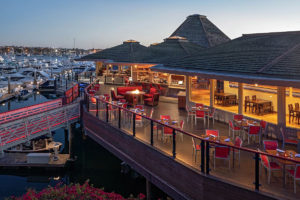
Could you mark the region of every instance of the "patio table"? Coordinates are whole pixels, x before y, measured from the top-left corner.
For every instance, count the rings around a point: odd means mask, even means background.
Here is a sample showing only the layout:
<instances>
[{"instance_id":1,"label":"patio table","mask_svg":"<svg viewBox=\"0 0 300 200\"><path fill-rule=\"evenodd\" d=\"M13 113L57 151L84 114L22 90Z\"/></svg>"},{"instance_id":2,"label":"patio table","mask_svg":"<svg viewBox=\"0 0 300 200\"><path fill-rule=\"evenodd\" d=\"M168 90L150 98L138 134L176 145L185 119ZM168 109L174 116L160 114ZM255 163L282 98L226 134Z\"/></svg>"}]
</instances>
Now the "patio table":
<instances>
[{"instance_id":1,"label":"patio table","mask_svg":"<svg viewBox=\"0 0 300 200\"><path fill-rule=\"evenodd\" d=\"M283 153L278 153L277 150L266 150L266 152L272 155L281 156L279 157L285 158L289 158L296 161L300 161L300 159L299 157L295 157L296 152L293 150L287 150ZM283 186L285 186L286 170L286 166L293 166L297 163L295 163L291 161L280 159L276 159L278 162L279 163L282 165L283 169ZM292 156L292 157L290 156L291 154Z\"/></svg>"}]
</instances>

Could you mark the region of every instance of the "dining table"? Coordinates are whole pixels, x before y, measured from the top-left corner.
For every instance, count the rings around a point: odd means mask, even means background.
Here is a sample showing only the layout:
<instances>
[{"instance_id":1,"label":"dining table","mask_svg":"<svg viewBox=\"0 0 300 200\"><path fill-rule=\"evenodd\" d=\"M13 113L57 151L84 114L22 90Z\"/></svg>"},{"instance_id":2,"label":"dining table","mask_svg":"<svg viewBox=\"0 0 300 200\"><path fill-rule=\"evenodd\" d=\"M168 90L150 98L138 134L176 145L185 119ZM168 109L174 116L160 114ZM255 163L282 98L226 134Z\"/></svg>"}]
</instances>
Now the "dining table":
<instances>
[{"instance_id":1,"label":"dining table","mask_svg":"<svg viewBox=\"0 0 300 200\"><path fill-rule=\"evenodd\" d=\"M135 90L131 91L127 91L125 94L125 98L127 101L128 102L132 104L132 105L136 105L136 103L144 104L143 103L143 101L145 93L144 91L138 91ZM136 102L134 99L135 97L137 100Z\"/></svg>"},{"instance_id":2,"label":"dining table","mask_svg":"<svg viewBox=\"0 0 300 200\"><path fill-rule=\"evenodd\" d=\"M234 121L235 125L244 129L248 129L250 125L251 126L260 126L260 122L259 122L252 120L245 119L241 120L235 120L234 118L233 123Z\"/></svg>"},{"instance_id":3,"label":"dining table","mask_svg":"<svg viewBox=\"0 0 300 200\"><path fill-rule=\"evenodd\" d=\"M287 150L283 151L283 150L279 152L278 150L266 150L266 152L272 155L277 156L284 158L288 158L292 160L300 162L300 157L296 157L294 156L298 154L293 150ZM276 161L280 164L282 165L283 171L283 186L285 186L286 171L286 167L294 167L296 163L292 161L287 160L278 158L276 158Z\"/></svg>"},{"instance_id":4,"label":"dining table","mask_svg":"<svg viewBox=\"0 0 300 200\"><path fill-rule=\"evenodd\" d=\"M237 98L236 94L228 93L220 92L222 93L216 93L214 94L214 98L218 100L216 101L220 100L222 105L224 106L228 106L227 105L231 104L231 100L234 101L238 100L237 99Z\"/></svg>"},{"instance_id":5,"label":"dining table","mask_svg":"<svg viewBox=\"0 0 300 200\"><path fill-rule=\"evenodd\" d=\"M272 101L261 99L251 99L247 101L247 102L252 104L255 109L255 112L259 115L260 115L266 112L267 111L271 112L272 110Z\"/></svg>"}]
</instances>

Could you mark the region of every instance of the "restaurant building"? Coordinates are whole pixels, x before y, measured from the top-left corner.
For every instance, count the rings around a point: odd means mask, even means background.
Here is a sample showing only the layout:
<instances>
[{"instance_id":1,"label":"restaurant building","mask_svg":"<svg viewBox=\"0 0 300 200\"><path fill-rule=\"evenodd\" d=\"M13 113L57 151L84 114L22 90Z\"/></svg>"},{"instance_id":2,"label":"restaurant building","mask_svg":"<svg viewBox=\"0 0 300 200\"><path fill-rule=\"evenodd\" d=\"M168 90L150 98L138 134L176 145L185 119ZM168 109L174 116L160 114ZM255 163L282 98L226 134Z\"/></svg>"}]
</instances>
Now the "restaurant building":
<instances>
[{"instance_id":1,"label":"restaurant building","mask_svg":"<svg viewBox=\"0 0 300 200\"><path fill-rule=\"evenodd\" d=\"M300 32L279 32L277 33L268 33L248 34L223 44L202 51L197 55L177 59L167 63L151 67L151 70L163 73L171 73L181 75L187 76L186 93L186 99L190 104L195 103L201 103L229 113L240 114L256 119L265 120L268 122L279 125L299 128L300 77ZM204 87L200 80L206 80L210 80L208 86Z\"/></svg>"}]
</instances>

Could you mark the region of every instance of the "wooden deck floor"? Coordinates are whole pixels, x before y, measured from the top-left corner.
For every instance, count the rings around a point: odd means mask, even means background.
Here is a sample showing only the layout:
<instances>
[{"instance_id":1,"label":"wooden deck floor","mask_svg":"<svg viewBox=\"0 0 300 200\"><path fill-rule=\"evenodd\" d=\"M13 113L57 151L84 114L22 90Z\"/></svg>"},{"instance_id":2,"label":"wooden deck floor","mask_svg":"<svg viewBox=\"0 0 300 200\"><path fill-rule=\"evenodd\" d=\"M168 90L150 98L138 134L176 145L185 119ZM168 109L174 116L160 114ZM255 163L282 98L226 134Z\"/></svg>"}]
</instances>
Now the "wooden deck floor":
<instances>
[{"instance_id":1,"label":"wooden deck floor","mask_svg":"<svg viewBox=\"0 0 300 200\"><path fill-rule=\"evenodd\" d=\"M210 148L210 163L211 175L234 184L254 190L255 164L253 159L254 155L247 152L241 152L240 163L237 154L233 160L233 155L231 152L230 169L228 167L228 161L220 160L216 160L216 168L213 167L213 148ZM228 125L217 121L213 124L211 120L209 126L199 119L195 125L195 121L187 118L187 114L185 110L179 110L176 103L160 102L158 106L154 107L153 119L158 119L162 114L171 116L171 119L179 121L184 119L184 131L199 135L204 134L205 129L217 129L220 131L220 135L228 136ZM291 178L287 179L287 184L284 184L282 171L272 173L271 182L269 185L267 182L267 173L261 169L260 180L261 185L260 190L280 199L300 199L300 182L297 183L298 194L294 194L293 189L293 182ZM176 160L183 163L188 166L193 168L196 170L200 170L200 152L198 152L195 162L195 157L193 154L192 140L190 136L185 135L181 138L179 133L176 139ZM172 139L162 140L160 132L154 131L154 147L163 152L171 156L172 154ZM136 124L136 137L143 142L150 144L150 122L145 120ZM128 119L128 115L126 113L122 113L122 122L120 127L129 134L132 134L132 122ZM254 149L258 148L263 149L262 145L258 144L258 141L254 141L249 145L245 141L243 146ZM111 115L110 124L117 127L118 125L118 116ZM105 121L105 111L101 110L99 113L99 118ZM112 86L102 88L99 93L108 93L108 91ZM95 115L95 106L90 103L91 113ZM145 107L146 113L150 113L152 107ZM286 149L295 149L295 146L287 146Z\"/></svg>"}]
</instances>

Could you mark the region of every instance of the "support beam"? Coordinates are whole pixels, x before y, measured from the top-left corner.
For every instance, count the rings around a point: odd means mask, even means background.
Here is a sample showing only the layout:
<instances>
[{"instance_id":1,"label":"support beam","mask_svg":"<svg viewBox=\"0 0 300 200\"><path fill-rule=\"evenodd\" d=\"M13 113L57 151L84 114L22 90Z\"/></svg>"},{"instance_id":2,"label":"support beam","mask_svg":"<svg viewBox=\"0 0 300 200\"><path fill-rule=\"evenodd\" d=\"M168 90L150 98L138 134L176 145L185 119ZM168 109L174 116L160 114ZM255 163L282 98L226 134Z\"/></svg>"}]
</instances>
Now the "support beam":
<instances>
[{"instance_id":1,"label":"support beam","mask_svg":"<svg viewBox=\"0 0 300 200\"><path fill-rule=\"evenodd\" d=\"M190 91L191 85L190 76L186 76L186 104L189 105L190 103Z\"/></svg>"},{"instance_id":2,"label":"support beam","mask_svg":"<svg viewBox=\"0 0 300 200\"><path fill-rule=\"evenodd\" d=\"M286 125L286 100L285 87L278 86L277 89L277 122L279 126L285 127Z\"/></svg>"},{"instance_id":3,"label":"support beam","mask_svg":"<svg viewBox=\"0 0 300 200\"><path fill-rule=\"evenodd\" d=\"M238 83L238 114L243 114L243 105L244 101L243 90L243 83Z\"/></svg>"},{"instance_id":4,"label":"support beam","mask_svg":"<svg viewBox=\"0 0 300 200\"><path fill-rule=\"evenodd\" d=\"M210 107L213 107L214 105L214 98L215 84L215 80L211 79L210 79Z\"/></svg>"}]
</instances>

